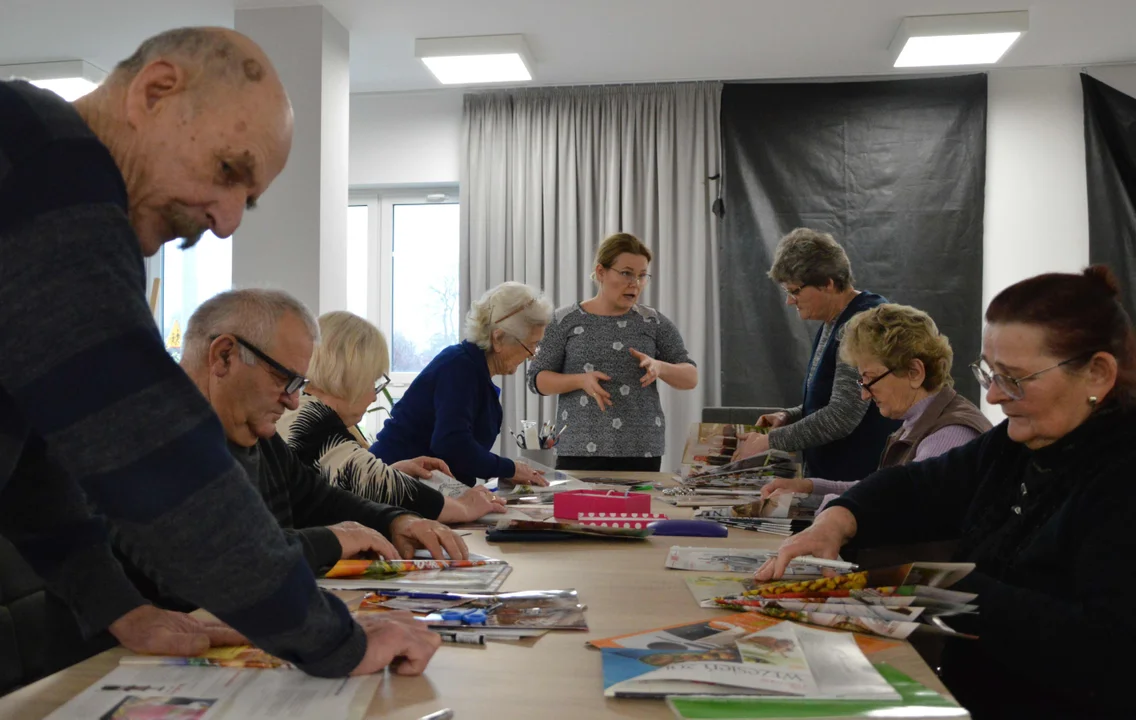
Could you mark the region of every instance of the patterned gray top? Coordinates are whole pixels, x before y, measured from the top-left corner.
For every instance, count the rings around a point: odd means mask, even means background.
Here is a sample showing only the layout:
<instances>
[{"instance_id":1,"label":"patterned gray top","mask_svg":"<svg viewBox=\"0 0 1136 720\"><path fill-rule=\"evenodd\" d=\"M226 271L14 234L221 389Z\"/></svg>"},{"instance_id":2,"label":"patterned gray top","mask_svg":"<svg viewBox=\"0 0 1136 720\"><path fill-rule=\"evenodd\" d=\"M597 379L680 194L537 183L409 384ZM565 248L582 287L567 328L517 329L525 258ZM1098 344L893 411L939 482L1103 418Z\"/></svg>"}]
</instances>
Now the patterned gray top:
<instances>
[{"instance_id":1,"label":"patterned gray top","mask_svg":"<svg viewBox=\"0 0 1136 720\"><path fill-rule=\"evenodd\" d=\"M588 314L578 303L558 309L547 330L538 354L530 363L528 381L531 390L536 393L536 375L545 370L568 374L600 371L613 378L600 384L612 395L612 406L603 411L581 390L558 396L556 419L558 426L568 425L556 450L563 456L636 457L659 457L665 452L665 423L658 393L658 381L643 389L639 384L644 372L631 352L632 348L649 356L672 364L694 363L690 358L678 330L670 320L652 308L637 305L621 317Z\"/></svg>"}]
</instances>

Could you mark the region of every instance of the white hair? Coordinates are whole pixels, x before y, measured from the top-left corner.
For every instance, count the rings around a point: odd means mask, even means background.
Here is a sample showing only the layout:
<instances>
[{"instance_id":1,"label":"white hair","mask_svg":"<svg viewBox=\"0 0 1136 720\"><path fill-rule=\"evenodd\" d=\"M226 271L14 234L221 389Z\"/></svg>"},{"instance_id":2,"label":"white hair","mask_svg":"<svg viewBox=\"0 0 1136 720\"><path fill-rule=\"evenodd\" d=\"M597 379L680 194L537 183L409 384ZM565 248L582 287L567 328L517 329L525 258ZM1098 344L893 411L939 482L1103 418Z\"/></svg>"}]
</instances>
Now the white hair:
<instances>
[{"instance_id":1,"label":"white hair","mask_svg":"<svg viewBox=\"0 0 1136 720\"><path fill-rule=\"evenodd\" d=\"M260 289L243 289L223 292L202 303L189 319L183 339L183 362L189 367L198 367L207 361L209 344L219 335L229 333L239 336L263 350L271 345L275 337L278 322L288 312L302 320L313 343L318 343L320 335L318 323L310 310L299 300L284 291ZM239 356L247 365L255 365L256 357L243 346L239 346Z\"/></svg>"},{"instance_id":2,"label":"white hair","mask_svg":"<svg viewBox=\"0 0 1136 720\"><path fill-rule=\"evenodd\" d=\"M312 385L335 397L351 402L355 401L372 389L379 378L389 371L390 360L387 342L379 329L365 319L346 311L333 311L319 316L321 340L313 353L308 373Z\"/></svg>"},{"instance_id":3,"label":"white hair","mask_svg":"<svg viewBox=\"0 0 1136 720\"><path fill-rule=\"evenodd\" d=\"M551 302L538 290L522 283L509 281L501 284L487 291L480 299L472 304L466 319L465 338L485 351L491 348L493 331L499 329L504 331L512 343L521 342L531 334L533 328L547 326L551 320L554 309Z\"/></svg>"}]
</instances>

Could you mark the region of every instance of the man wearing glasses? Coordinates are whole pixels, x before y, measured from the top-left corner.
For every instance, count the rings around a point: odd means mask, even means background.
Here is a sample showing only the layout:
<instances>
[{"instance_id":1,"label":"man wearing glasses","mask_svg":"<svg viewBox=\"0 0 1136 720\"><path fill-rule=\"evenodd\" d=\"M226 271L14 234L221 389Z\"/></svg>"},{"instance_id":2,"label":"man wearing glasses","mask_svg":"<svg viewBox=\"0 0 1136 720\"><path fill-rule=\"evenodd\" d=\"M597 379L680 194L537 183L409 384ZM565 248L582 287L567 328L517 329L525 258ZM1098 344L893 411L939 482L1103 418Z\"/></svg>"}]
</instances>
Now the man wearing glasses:
<instances>
[{"instance_id":1,"label":"man wearing glasses","mask_svg":"<svg viewBox=\"0 0 1136 720\"><path fill-rule=\"evenodd\" d=\"M318 324L304 305L285 292L264 290L243 290L221 293L202 304L189 319L184 339L182 366L222 420L230 451L244 469L287 534L298 536L310 568L319 573L338 561L368 551L390 558L412 554L416 548L426 548L435 557L467 558L465 543L447 527L394 506L373 502L326 482L315 468L300 461L277 433L276 424L286 410L296 410L315 342L319 335Z\"/></svg>"}]
</instances>

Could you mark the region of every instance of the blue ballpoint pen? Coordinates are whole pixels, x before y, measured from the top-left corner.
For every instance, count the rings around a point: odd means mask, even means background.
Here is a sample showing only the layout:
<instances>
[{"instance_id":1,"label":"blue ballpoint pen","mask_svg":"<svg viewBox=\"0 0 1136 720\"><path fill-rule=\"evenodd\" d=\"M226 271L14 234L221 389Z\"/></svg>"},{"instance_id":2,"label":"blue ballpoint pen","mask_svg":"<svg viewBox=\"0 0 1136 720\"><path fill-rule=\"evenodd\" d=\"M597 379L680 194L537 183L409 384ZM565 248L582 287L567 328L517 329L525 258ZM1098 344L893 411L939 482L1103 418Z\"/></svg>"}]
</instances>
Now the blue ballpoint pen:
<instances>
[{"instance_id":1,"label":"blue ballpoint pen","mask_svg":"<svg viewBox=\"0 0 1136 720\"><path fill-rule=\"evenodd\" d=\"M410 591L388 590L376 591L376 594L385 597L400 597L414 599L445 600L470 600L474 598L467 595L461 595L441 593L427 593Z\"/></svg>"}]
</instances>

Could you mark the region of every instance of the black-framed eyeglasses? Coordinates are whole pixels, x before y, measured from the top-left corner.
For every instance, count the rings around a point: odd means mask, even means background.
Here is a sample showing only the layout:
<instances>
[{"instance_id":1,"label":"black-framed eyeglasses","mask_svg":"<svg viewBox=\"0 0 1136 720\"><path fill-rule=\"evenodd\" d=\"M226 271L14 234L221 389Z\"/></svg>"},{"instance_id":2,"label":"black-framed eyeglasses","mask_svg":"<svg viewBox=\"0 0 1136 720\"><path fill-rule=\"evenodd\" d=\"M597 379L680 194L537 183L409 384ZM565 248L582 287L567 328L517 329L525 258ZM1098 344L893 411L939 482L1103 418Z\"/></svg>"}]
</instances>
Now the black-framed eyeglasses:
<instances>
[{"instance_id":1,"label":"black-framed eyeglasses","mask_svg":"<svg viewBox=\"0 0 1136 720\"><path fill-rule=\"evenodd\" d=\"M384 373L380 379L376 381L374 389L376 396L378 395L390 384L391 380L388 374Z\"/></svg>"},{"instance_id":2,"label":"black-framed eyeglasses","mask_svg":"<svg viewBox=\"0 0 1136 720\"><path fill-rule=\"evenodd\" d=\"M875 378L865 383L862 378L856 381L860 391L868 391L871 395L871 388L881 380L894 372L892 369L887 369L886 371Z\"/></svg>"},{"instance_id":3,"label":"black-framed eyeglasses","mask_svg":"<svg viewBox=\"0 0 1136 720\"><path fill-rule=\"evenodd\" d=\"M288 368L271 357L255 345L238 335L232 334L239 344L249 350L256 357L284 377L283 389L285 394L291 395L303 389L309 382L308 378ZM216 339L219 335L211 336L211 341Z\"/></svg>"},{"instance_id":4,"label":"black-framed eyeglasses","mask_svg":"<svg viewBox=\"0 0 1136 720\"><path fill-rule=\"evenodd\" d=\"M985 361L981 358L970 365L972 371L982 389L987 392L993 384L997 385L1001 391L1014 400L1019 400L1023 398L1025 393L1022 383L1032 380L1045 373L1071 363L1076 362L1095 354L1096 350L1078 355L1023 377L1017 378L1004 374L992 372L990 368L982 366Z\"/></svg>"}]
</instances>

